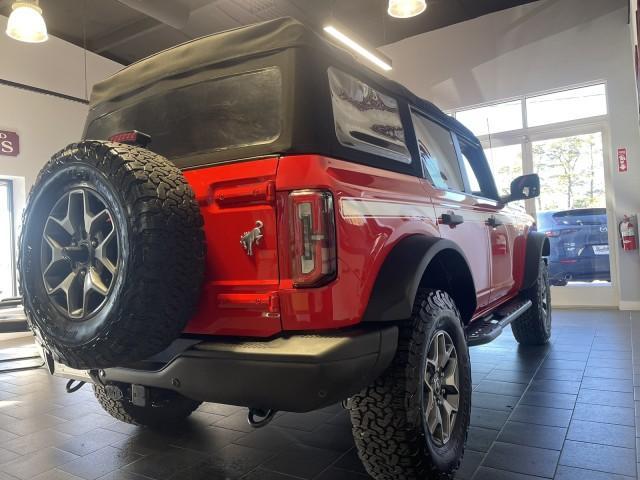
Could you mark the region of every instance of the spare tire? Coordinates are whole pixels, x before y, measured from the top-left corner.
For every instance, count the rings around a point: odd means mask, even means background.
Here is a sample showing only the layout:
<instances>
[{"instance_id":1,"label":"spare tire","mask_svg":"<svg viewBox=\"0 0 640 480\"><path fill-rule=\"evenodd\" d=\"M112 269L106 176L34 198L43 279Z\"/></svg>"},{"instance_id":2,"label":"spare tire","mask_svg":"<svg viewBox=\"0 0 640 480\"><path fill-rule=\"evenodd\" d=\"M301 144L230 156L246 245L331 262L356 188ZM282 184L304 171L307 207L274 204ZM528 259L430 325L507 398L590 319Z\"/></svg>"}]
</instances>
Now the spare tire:
<instances>
[{"instance_id":1,"label":"spare tire","mask_svg":"<svg viewBox=\"0 0 640 480\"><path fill-rule=\"evenodd\" d=\"M41 171L29 195L23 219L19 259L20 283L27 318L36 336L57 360L73 368L88 369L113 367L144 359L161 351L177 338L194 312L199 297L205 262L205 249L202 217L193 192L179 169L164 157L138 147L102 141L87 141L69 146L52 157Z\"/></svg>"}]
</instances>

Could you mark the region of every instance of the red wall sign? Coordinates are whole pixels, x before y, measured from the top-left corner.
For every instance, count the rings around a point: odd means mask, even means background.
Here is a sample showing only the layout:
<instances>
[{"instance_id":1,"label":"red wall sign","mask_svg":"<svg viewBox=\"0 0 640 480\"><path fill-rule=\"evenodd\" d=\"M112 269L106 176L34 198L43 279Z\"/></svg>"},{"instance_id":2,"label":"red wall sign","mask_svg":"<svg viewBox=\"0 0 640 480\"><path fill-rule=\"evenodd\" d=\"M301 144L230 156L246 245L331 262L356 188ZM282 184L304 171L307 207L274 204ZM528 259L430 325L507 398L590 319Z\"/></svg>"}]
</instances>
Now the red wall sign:
<instances>
[{"instance_id":1,"label":"red wall sign","mask_svg":"<svg viewBox=\"0 0 640 480\"><path fill-rule=\"evenodd\" d=\"M19 155L20 151L19 137L17 133L8 131L4 131L0 130L0 155L8 156L12 156L14 157Z\"/></svg>"},{"instance_id":2,"label":"red wall sign","mask_svg":"<svg viewBox=\"0 0 640 480\"><path fill-rule=\"evenodd\" d=\"M619 172L627 172L628 168L627 155L627 149L625 148L621 148L617 149L617 154L618 168Z\"/></svg>"}]
</instances>

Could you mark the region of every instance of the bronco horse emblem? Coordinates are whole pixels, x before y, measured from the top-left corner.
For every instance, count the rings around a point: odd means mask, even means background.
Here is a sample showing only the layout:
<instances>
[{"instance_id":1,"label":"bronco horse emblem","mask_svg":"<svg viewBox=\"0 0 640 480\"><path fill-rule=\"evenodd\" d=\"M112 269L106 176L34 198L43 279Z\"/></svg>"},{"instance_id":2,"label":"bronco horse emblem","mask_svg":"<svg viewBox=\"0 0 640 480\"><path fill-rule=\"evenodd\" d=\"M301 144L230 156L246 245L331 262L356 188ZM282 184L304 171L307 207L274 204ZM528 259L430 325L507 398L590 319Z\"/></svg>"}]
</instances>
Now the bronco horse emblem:
<instances>
[{"instance_id":1,"label":"bronco horse emblem","mask_svg":"<svg viewBox=\"0 0 640 480\"><path fill-rule=\"evenodd\" d=\"M253 245L259 245L261 240L263 237L262 231L263 225L262 221L258 220L252 230L248 231L241 235L240 239L240 243L245 250L248 256L253 256Z\"/></svg>"}]
</instances>

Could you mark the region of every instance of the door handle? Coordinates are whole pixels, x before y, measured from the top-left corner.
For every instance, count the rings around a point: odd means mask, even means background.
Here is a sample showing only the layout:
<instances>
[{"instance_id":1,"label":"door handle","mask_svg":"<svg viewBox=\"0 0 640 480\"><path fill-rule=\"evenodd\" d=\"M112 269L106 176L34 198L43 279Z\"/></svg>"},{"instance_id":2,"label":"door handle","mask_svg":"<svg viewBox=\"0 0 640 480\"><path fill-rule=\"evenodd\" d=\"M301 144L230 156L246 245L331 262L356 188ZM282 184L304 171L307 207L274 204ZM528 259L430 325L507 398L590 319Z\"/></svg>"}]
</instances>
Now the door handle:
<instances>
[{"instance_id":1,"label":"door handle","mask_svg":"<svg viewBox=\"0 0 640 480\"><path fill-rule=\"evenodd\" d=\"M498 219L494 216L491 216L486 222L487 225L493 228L503 225L503 222Z\"/></svg>"},{"instance_id":2,"label":"door handle","mask_svg":"<svg viewBox=\"0 0 640 480\"><path fill-rule=\"evenodd\" d=\"M442 214L441 223L447 225L451 226L449 227L454 227L463 223L464 223L464 219L463 216L455 214L451 212L449 213L444 213Z\"/></svg>"}]
</instances>

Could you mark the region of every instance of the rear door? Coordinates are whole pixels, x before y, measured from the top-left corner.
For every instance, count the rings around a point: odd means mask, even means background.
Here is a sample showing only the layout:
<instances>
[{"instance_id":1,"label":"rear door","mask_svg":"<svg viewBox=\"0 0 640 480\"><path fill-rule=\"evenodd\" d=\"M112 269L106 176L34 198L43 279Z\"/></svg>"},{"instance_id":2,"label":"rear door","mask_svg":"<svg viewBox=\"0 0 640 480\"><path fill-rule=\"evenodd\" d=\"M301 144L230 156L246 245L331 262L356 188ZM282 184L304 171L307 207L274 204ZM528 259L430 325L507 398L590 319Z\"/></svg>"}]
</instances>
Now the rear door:
<instances>
[{"instance_id":1,"label":"rear door","mask_svg":"<svg viewBox=\"0 0 640 480\"><path fill-rule=\"evenodd\" d=\"M486 223L489 213L478 199L465 191L465 184L454 138L450 131L414 110L412 115L420 159L425 177L421 180L427 193L432 199L439 224L440 235L456 243L462 250L467 258L473 277L477 294L478 309L485 306L490 302L491 283L489 229Z\"/></svg>"}]
</instances>

